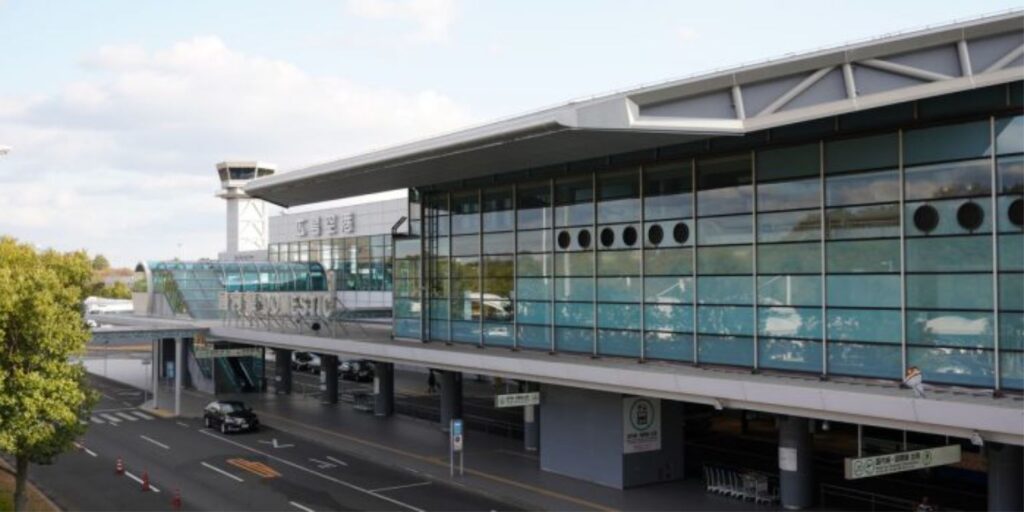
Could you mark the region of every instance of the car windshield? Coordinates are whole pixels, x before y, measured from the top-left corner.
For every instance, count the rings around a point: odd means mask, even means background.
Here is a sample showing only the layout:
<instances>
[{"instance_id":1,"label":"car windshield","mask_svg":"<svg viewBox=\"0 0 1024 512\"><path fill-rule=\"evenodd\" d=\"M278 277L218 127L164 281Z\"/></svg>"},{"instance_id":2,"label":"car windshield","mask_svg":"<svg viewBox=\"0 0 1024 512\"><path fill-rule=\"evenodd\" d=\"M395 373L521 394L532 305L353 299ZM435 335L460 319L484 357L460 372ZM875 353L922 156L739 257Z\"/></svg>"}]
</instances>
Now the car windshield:
<instances>
[{"instance_id":1,"label":"car windshield","mask_svg":"<svg viewBox=\"0 0 1024 512\"><path fill-rule=\"evenodd\" d=\"M311 355L307 353L297 353L295 357L297 361L298 360L303 361L307 361L312 359Z\"/></svg>"},{"instance_id":2,"label":"car windshield","mask_svg":"<svg viewBox=\"0 0 1024 512\"><path fill-rule=\"evenodd\" d=\"M221 411L225 413L240 412L244 412L246 409L245 405L239 402L225 402L221 404Z\"/></svg>"}]
</instances>

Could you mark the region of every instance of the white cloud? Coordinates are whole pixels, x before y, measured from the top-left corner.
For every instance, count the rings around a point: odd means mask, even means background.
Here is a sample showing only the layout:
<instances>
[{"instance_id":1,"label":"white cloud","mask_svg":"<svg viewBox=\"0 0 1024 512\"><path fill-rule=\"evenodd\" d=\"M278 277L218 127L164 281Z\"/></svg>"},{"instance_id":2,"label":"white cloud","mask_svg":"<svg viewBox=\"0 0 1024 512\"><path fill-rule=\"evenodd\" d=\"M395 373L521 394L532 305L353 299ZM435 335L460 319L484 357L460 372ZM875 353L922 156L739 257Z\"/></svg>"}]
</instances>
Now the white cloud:
<instances>
[{"instance_id":1,"label":"white cloud","mask_svg":"<svg viewBox=\"0 0 1024 512\"><path fill-rule=\"evenodd\" d=\"M700 33L696 30L692 28L688 27L682 27L676 30L676 39L680 42L684 43L688 43L698 39L700 37Z\"/></svg>"},{"instance_id":2,"label":"white cloud","mask_svg":"<svg viewBox=\"0 0 1024 512\"><path fill-rule=\"evenodd\" d=\"M408 38L411 42L422 43L433 43L447 41L457 14L457 7L454 0L348 0L347 6L348 12L356 16L372 19L385 20L394 20L414 25L415 31L409 34Z\"/></svg>"},{"instance_id":3,"label":"white cloud","mask_svg":"<svg viewBox=\"0 0 1024 512\"><path fill-rule=\"evenodd\" d=\"M473 120L464 109L439 92L371 88L341 77L312 76L288 62L261 58L230 49L217 37L198 37L152 53L134 46L104 47L82 60L89 73L87 79L64 85L56 94L0 98L0 143L15 147L0 163L0 231L42 245L65 249L82 248L105 253L117 264L132 264L131 260L177 257L179 241L187 258L214 256L223 246L223 204L212 196L218 186L213 164L227 158L271 160L288 169L458 127Z\"/></svg>"}]
</instances>

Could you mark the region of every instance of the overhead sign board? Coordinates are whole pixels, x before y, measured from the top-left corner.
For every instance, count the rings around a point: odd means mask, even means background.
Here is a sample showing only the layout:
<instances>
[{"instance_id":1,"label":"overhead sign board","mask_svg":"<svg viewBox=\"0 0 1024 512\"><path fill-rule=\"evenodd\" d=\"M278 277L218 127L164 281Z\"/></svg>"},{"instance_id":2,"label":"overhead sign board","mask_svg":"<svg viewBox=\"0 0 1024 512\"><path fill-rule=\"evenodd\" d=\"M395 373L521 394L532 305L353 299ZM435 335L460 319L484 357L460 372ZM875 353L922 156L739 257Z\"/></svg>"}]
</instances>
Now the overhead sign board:
<instances>
[{"instance_id":1,"label":"overhead sign board","mask_svg":"<svg viewBox=\"0 0 1024 512\"><path fill-rule=\"evenodd\" d=\"M951 445L941 447L866 457L845 459L845 479L857 479L915 470L931 467L957 463L961 461L961 445Z\"/></svg>"},{"instance_id":2,"label":"overhead sign board","mask_svg":"<svg viewBox=\"0 0 1024 512\"><path fill-rule=\"evenodd\" d=\"M495 408L506 408L528 406L536 405L540 404L540 392L530 392L528 393L523 393L499 395L495 395Z\"/></svg>"},{"instance_id":3,"label":"overhead sign board","mask_svg":"<svg viewBox=\"0 0 1024 512\"><path fill-rule=\"evenodd\" d=\"M636 453L661 450L661 438L660 433L661 427L660 400L646 397L628 397L623 399L623 431L624 453Z\"/></svg>"},{"instance_id":4,"label":"overhead sign board","mask_svg":"<svg viewBox=\"0 0 1024 512\"><path fill-rule=\"evenodd\" d=\"M199 359L205 359L225 357L261 357L263 353L261 348L247 348L219 349L197 348L194 351L195 357Z\"/></svg>"}]
</instances>

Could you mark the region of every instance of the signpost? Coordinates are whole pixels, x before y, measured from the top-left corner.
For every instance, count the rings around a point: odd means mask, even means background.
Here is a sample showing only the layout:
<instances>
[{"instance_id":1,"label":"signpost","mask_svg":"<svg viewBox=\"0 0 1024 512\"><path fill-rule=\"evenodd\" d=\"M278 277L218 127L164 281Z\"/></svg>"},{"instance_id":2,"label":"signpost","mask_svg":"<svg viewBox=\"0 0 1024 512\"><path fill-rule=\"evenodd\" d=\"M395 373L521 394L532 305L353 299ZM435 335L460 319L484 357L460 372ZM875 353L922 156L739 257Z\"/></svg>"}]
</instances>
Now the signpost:
<instances>
[{"instance_id":1,"label":"signpost","mask_svg":"<svg viewBox=\"0 0 1024 512\"><path fill-rule=\"evenodd\" d=\"M530 392L528 393L523 393L499 395L495 395L495 408L506 408L527 406L540 405L540 392Z\"/></svg>"},{"instance_id":2,"label":"signpost","mask_svg":"<svg viewBox=\"0 0 1024 512\"><path fill-rule=\"evenodd\" d=\"M849 480L915 470L931 467L957 463L961 461L961 445L950 445L941 447L866 457L852 458L845 458L845 478Z\"/></svg>"},{"instance_id":3,"label":"signpost","mask_svg":"<svg viewBox=\"0 0 1024 512\"><path fill-rule=\"evenodd\" d=\"M458 452L459 456L459 473L461 477L464 473L463 452L463 421L460 419L452 419L450 422L450 476L454 476L455 460L455 453Z\"/></svg>"},{"instance_id":4,"label":"signpost","mask_svg":"<svg viewBox=\"0 0 1024 512\"><path fill-rule=\"evenodd\" d=\"M629 454L661 450L661 413L660 400L643 397L628 397L623 399L623 453Z\"/></svg>"}]
</instances>

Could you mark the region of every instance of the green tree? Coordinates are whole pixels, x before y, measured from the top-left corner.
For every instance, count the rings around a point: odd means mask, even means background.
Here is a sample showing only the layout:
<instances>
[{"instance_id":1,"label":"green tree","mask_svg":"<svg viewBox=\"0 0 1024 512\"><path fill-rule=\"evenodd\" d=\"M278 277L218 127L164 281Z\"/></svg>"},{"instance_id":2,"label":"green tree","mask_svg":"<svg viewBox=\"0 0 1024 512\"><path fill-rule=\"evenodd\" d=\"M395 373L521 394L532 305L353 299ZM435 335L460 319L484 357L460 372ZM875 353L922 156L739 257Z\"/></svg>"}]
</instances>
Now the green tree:
<instances>
[{"instance_id":1,"label":"green tree","mask_svg":"<svg viewBox=\"0 0 1024 512\"><path fill-rule=\"evenodd\" d=\"M13 507L17 511L25 510L26 502L25 486L30 463L49 463L58 455L71 447L75 438L85 431L79 420L86 418L95 399L94 393L87 388L83 365L71 363L70 357L83 351L90 335L84 324L80 307L91 278L91 263L84 252L62 253L51 251L40 252L9 237L0 237L0 451L12 455L15 460L16 484Z\"/></svg>"},{"instance_id":2,"label":"green tree","mask_svg":"<svg viewBox=\"0 0 1024 512\"><path fill-rule=\"evenodd\" d=\"M101 254L97 254L93 259L91 264L92 270L99 271L106 270L110 268L110 264L107 258Z\"/></svg>"}]
</instances>

